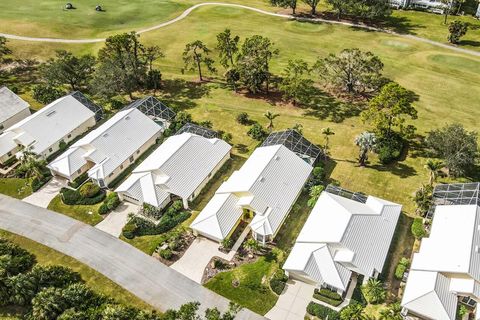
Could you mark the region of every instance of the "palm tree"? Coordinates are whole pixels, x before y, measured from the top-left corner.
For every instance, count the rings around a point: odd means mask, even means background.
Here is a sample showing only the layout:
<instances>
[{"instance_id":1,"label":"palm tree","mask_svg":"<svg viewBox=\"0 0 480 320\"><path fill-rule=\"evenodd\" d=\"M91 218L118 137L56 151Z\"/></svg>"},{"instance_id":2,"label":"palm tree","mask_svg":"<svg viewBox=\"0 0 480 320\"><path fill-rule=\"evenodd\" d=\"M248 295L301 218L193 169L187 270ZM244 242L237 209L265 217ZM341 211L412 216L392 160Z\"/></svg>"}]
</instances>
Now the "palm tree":
<instances>
[{"instance_id":1,"label":"palm tree","mask_svg":"<svg viewBox=\"0 0 480 320\"><path fill-rule=\"evenodd\" d=\"M403 316L401 314L402 309L401 304L397 302L387 306L386 308L381 310L379 320L403 320Z\"/></svg>"},{"instance_id":2,"label":"palm tree","mask_svg":"<svg viewBox=\"0 0 480 320\"><path fill-rule=\"evenodd\" d=\"M429 171L429 185L433 186L434 181L435 183L439 173L439 171L445 166L444 164L441 160L433 159L428 159L423 167Z\"/></svg>"},{"instance_id":3,"label":"palm tree","mask_svg":"<svg viewBox=\"0 0 480 320\"><path fill-rule=\"evenodd\" d=\"M374 304L381 303L385 300L386 296L386 292L382 282L380 280L376 279L370 278L367 283L363 286L362 287L362 291L364 295L368 302Z\"/></svg>"},{"instance_id":4,"label":"palm tree","mask_svg":"<svg viewBox=\"0 0 480 320\"><path fill-rule=\"evenodd\" d=\"M314 207L320 195L323 191L324 189L323 185L315 185L310 188L309 195L310 197L307 203L308 206L310 207Z\"/></svg>"},{"instance_id":5,"label":"palm tree","mask_svg":"<svg viewBox=\"0 0 480 320\"><path fill-rule=\"evenodd\" d=\"M357 303L352 303L347 306L341 310L340 315L340 319L343 320L365 320L366 315L365 315L363 306L361 304Z\"/></svg>"},{"instance_id":6,"label":"palm tree","mask_svg":"<svg viewBox=\"0 0 480 320\"><path fill-rule=\"evenodd\" d=\"M368 132L363 132L355 138L355 143L360 149L359 158L359 162L360 166L365 166L366 162L368 158L368 153L372 151L375 147L376 143L376 137L374 133Z\"/></svg>"},{"instance_id":7,"label":"palm tree","mask_svg":"<svg viewBox=\"0 0 480 320\"><path fill-rule=\"evenodd\" d=\"M268 111L263 115L269 120L269 125L268 123L267 128L270 132L272 131L274 127L273 120L279 116L279 114L273 114L272 112Z\"/></svg>"},{"instance_id":8,"label":"palm tree","mask_svg":"<svg viewBox=\"0 0 480 320\"><path fill-rule=\"evenodd\" d=\"M25 178L34 178L41 179L44 177L44 173L46 169L46 161L38 158L37 154L33 152L31 147L25 147L21 146L20 149L21 154L20 161L21 165L20 165L19 169L25 176Z\"/></svg>"},{"instance_id":9,"label":"palm tree","mask_svg":"<svg viewBox=\"0 0 480 320\"><path fill-rule=\"evenodd\" d=\"M324 149L326 154L328 153L329 143L329 138L330 136L335 134L333 130L331 128L327 127L322 129L322 133L324 136L325 142Z\"/></svg>"}]
</instances>

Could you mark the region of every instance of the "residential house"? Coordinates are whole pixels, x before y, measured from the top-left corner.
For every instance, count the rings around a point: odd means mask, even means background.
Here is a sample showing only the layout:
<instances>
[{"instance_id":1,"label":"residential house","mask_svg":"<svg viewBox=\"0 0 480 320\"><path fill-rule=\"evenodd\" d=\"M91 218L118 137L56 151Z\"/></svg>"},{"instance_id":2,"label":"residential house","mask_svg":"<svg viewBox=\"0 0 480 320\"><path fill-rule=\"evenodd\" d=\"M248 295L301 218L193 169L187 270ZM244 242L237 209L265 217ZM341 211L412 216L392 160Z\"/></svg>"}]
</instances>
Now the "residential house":
<instances>
[{"instance_id":1,"label":"residential house","mask_svg":"<svg viewBox=\"0 0 480 320\"><path fill-rule=\"evenodd\" d=\"M383 268L401 211L402 206L376 197L353 193L337 187L329 186L320 196L299 235L292 250L283 267L290 277L321 287L327 288L342 294L346 293L350 285L352 276L363 275L365 281L370 278L376 278Z\"/></svg>"},{"instance_id":2,"label":"residential house","mask_svg":"<svg viewBox=\"0 0 480 320\"><path fill-rule=\"evenodd\" d=\"M426 10L431 11L437 13L443 14L444 10L450 5L445 3L441 0L389 0L391 5L396 8L409 8Z\"/></svg>"},{"instance_id":3,"label":"residential house","mask_svg":"<svg viewBox=\"0 0 480 320\"><path fill-rule=\"evenodd\" d=\"M178 134L168 138L146 159L135 169L130 177L119 186L116 191L122 199L140 205L146 203L162 209L173 197L180 197L183 201L184 207L188 209L188 202L194 200L209 181L230 157L231 146L223 140L217 138L215 132L192 124L187 124L179 130Z\"/></svg>"},{"instance_id":4,"label":"residential house","mask_svg":"<svg viewBox=\"0 0 480 320\"><path fill-rule=\"evenodd\" d=\"M320 154L320 149L311 143L294 130L288 130L271 134L261 146L255 150L242 167L220 186L213 197L190 226L196 233L219 242L230 236L242 219L253 218L249 224L254 238L263 244L275 237L301 192L313 169L312 165Z\"/></svg>"},{"instance_id":5,"label":"residential house","mask_svg":"<svg viewBox=\"0 0 480 320\"><path fill-rule=\"evenodd\" d=\"M22 99L13 92L6 87L0 87L0 133L2 133L5 129L10 127L21 120L29 116L30 114L29 104Z\"/></svg>"},{"instance_id":6,"label":"residential house","mask_svg":"<svg viewBox=\"0 0 480 320\"><path fill-rule=\"evenodd\" d=\"M446 204L434 206L434 213L429 236L422 239L419 251L414 254L401 304L404 308L403 313L407 319L444 320L456 320L458 303L463 303L473 309L480 300L480 212L478 196L479 184L463 184L441 185L442 190L446 185L451 191L434 192L435 197L442 192L447 196L441 200ZM477 308L475 319L480 319L480 313ZM471 185L476 185L473 189L467 190Z\"/></svg>"},{"instance_id":7,"label":"residential house","mask_svg":"<svg viewBox=\"0 0 480 320\"><path fill-rule=\"evenodd\" d=\"M142 154L153 145L160 136L165 128L152 120L136 108L120 111L103 124L73 144L65 152L50 163L48 167L54 175L61 176L71 181L86 172L91 179L101 187L106 187L126 169Z\"/></svg>"},{"instance_id":8,"label":"residential house","mask_svg":"<svg viewBox=\"0 0 480 320\"><path fill-rule=\"evenodd\" d=\"M81 93L77 91L56 100L33 114L18 122L4 131L0 136L0 164L16 155L23 148L27 148L42 158L46 158L58 151L62 142L67 143L73 140L93 127L103 114L102 109L91 102Z\"/></svg>"}]
</instances>

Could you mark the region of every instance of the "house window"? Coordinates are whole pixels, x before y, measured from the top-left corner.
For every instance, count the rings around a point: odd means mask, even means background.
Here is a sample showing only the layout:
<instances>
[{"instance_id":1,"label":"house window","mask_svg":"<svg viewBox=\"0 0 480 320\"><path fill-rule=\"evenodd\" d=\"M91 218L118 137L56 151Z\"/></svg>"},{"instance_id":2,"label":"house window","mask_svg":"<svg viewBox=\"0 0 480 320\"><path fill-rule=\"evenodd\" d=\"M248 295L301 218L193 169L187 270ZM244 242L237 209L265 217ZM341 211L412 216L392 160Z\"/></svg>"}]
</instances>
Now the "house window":
<instances>
[{"instance_id":1,"label":"house window","mask_svg":"<svg viewBox=\"0 0 480 320\"><path fill-rule=\"evenodd\" d=\"M3 130L4 129L4 125L2 124L0 124L0 130Z\"/></svg>"},{"instance_id":2,"label":"house window","mask_svg":"<svg viewBox=\"0 0 480 320\"><path fill-rule=\"evenodd\" d=\"M71 134L69 134L68 133L67 138L71 138Z\"/></svg>"},{"instance_id":3,"label":"house window","mask_svg":"<svg viewBox=\"0 0 480 320\"><path fill-rule=\"evenodd\" d=\"M52 152L54 150L51 148L49 148L49 152Z\"/></svg>"},{"instance_id":4,"label":"house window","mask_svg":"<svg viewBox=\"0 0 480 320\"><path fill-rule=\"evenodd\" d=\"M211 172L210 172L207 177L208 178L210 178L212 174Z\"/></svg>"},{"instance_id":5,"label":"house window","mask_svg":"<svg viewBox=\"0 0 480 320\"><path fill-rule=\"evenodd\" d=\"M122 170L124 168L123 163L121 166L120 164L120 169Z\"/></svg>"},{"instance_id":6,"label":"house window","mask_svg":"<svg viewBox=\"0 0 480 320\"><path fill-rule=\"evenodd\" d=\"M83 169L80 169L76 171L78 172L76 173L81 174L82 170Z\"/></svg>"},{"instance_id":7,"label":"house window","mask_svg":"<svg viewBox=\"0 0 480 320\"><path fill-rule=\"evenodd\" d=\"M136 153L139 154L140 152L140 150L137 150Z\"/></svg>"},{"instance_id":8,"label":"house window","mask_svg":"<svg viewBox=\"0 0 480 320\"><path fill-rule=\"evenodd\" d=\"M108 177L112 177L113 175L113 173L110 173Z\"/></svg>"},{"instance_id":9,"label":"house window","mask_svg":"<svg viewBox=\"0 0 480 320\"><path fill-rule=\"evenodd\" d=\"M7 155L9 157L13 154L10 152L8 152Z\"/></svg>"},{"instance_id":10,"label":"house window","mask_svg":"<svg viewBox=\"0 0 480 320\"><path fill-rule=\"evenodd\" d=\"M129 159L130 162L133 162L134 160L134 156L131 156Z\"/></svg>"}]
</instances>

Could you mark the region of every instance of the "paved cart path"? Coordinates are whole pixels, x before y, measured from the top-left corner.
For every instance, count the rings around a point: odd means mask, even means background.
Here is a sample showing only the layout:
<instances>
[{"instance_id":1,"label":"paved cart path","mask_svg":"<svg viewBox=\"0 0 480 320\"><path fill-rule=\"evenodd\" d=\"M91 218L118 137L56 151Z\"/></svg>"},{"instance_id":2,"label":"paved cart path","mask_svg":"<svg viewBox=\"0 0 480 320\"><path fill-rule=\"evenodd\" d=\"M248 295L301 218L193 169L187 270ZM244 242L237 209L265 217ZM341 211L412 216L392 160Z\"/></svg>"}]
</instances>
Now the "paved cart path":
<instances>
[{"instance_id":1,"label":"paved cart path","mask_svg":"<svg viewBox=\"0 0 480 320\"><path fill-rule=\"evenodd\" d=\"M170 308L177 308L184 303L192 301L200 301L202 308L215 307L225 311L228 307L229 301L205 288L126 243L100 230L68 217L0 194L0 228L23 236L50 247L82 262L101 273L154 307L164 311ZM264 319L264 318L244 308L238 316L238 319Z\"/></svg>"},{"instance_id":2,"label":"paved cart path","mask_svg":"<svg viewBox=\"0 0 480 320\"><path fill-rule=\"evenodd\" d=\"M252 7L239 4L216 2L206 2L194 5L186 10L176 18L170 20L148 28L138 30L137 33L140 34L162 28L177 22L187 17L191 12L200 7L207 6L224 6L240 8L271 16L301 21L320 22L360 28L375 31L382 32L417 41L429 44L461 53L467 54L480 57L480 52L472 50L456 47L448 44L435 41L412 35L399 33L392 31L363 24L343 21L330 20L319 18L300 18L287 14L280 14ZM31 37L2 33L0 35L9 39L28 41L63 43L75 43L79 44L84 43L93 43L104 42L105 38L81 39L69 39L55 38Z\"/></svg>"}]
</instances>

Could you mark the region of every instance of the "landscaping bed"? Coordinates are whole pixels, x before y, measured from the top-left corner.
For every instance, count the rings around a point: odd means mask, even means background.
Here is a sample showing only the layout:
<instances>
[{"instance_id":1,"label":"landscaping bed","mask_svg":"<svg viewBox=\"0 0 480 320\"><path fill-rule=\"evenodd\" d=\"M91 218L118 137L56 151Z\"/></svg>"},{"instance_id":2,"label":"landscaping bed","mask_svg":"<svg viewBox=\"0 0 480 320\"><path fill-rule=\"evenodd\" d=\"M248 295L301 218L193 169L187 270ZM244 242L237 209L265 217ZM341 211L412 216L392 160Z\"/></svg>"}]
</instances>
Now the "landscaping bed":
<instances>
[{"instance_id":1,"label":"landscaping bed","mask_svg":"<svg viewBox=\"0 0 480 320\"><path fill-rule=\"evenodd\" d=\"M167 233L167 236L163 242L159 245L155 251L152 256L157 259L165 265L170 266L181 258L194 240L196 238L191 231L188 231L182 228L181 230L173 230Z\"/></svg>"},{"instance_id":2,"label":"landscaping bed","mask_svg":"<svg viewBox=\"0 0 480 320\"><path fill-rule=\"evenodd\" d=\"M242 220L240 222L230 237L222 241L222 245L219 247L219 251L223 253L228 254L239 238L242 233L249 224L249 222Z\"/></svg>"},{"instance_id":3,"label":"landscaping bed","mask_svg":"<svg viewBox=\"0 0 480 320\"><path fill-rule=\"evenodd\" d=\"M339 306L343 301L343 298L336 292L323 288L321 289L315 289L314 291L313 298L326 303L335 307Z\"/></svg>"},{"instance_id":4,"label":"landscaping bed","mask_svg":"<svg viewBox=\"0 0 480 320\"><path fill-rule=\"evenodd\" d=\"M310 302L308 306L307 307L307 313L320 319L339 320L340 320L340 313L329 308L314 302Z\"/></svg>"}]
</instances>

